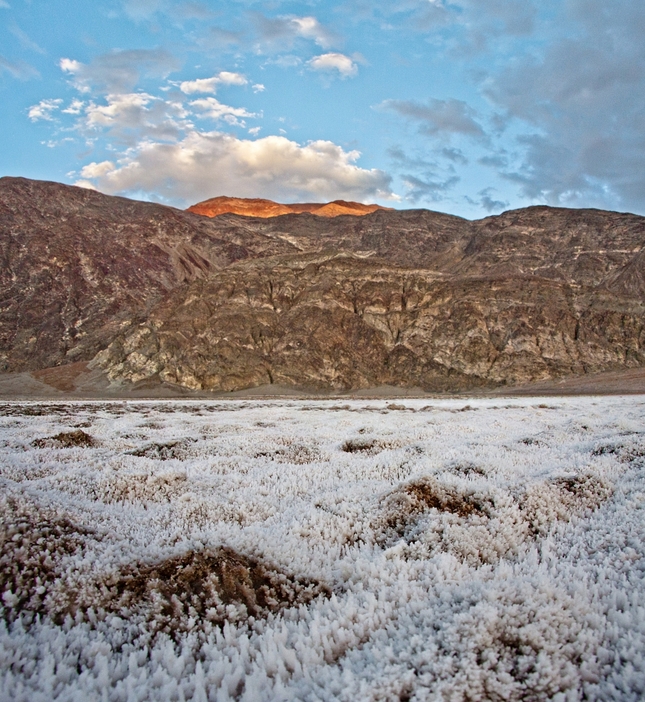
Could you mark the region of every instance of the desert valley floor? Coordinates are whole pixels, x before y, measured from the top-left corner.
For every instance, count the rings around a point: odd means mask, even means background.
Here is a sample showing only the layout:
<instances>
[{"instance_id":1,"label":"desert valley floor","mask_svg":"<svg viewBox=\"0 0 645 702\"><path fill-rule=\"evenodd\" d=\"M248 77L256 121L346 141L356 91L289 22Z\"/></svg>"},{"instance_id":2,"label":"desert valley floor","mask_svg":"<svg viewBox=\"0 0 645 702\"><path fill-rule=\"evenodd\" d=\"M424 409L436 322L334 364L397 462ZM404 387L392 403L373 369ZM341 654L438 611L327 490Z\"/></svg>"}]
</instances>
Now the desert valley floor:
<instances>
[{"instance_id":1,"label":"desert valley floor","mask_svg":"<svg viewBox=\"0 0 645 702\"><path fill-rule=\"evenodd\" d=\"M13 701L88 700L352 700L560 700L641 700L645 694L645 395L614 397L362 400L7 402L0 405L0 465L2 530L0 534L0 699Z\"/></svg>"}]
</instances>

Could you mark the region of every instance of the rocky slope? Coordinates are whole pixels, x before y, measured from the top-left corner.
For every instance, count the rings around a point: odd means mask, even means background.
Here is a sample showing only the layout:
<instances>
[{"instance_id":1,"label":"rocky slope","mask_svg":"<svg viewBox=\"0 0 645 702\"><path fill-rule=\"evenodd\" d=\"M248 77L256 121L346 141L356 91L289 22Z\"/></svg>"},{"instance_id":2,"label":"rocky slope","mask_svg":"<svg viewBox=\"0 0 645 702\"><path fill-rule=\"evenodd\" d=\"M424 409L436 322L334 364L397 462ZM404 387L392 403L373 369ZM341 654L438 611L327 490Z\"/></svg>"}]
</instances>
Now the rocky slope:
<instances>
[{"instance_id":1,"label":"rocky slope","mask_svg":"<svg viewBox=\"0 0 645 702\"><path fill-rule=\"evenodd\" d=\"M210 217L214 217L228 213L254 217L268 218L289 214L311 213L323 217L335 217L343 215L361 216L379 210L389 210L378 205L368 205L350 201L338 200L327 203L311 203L281 204L270 200L258 198L239 198L220 196L196 204L188 208L188 211Z\"/></svg>"},{"instance_id":2,"label":"rocky slope","mask_svg":"<svg viewBox=\"0 0 645 702\"><path fill-rule=\"evenodd\" d=\"M145 320L151 309L169 290L248 256L271 254L292 249L288 242L270 238L251 232L223 227L215 228L208 219L163 206L107 196L88 190L18 178L0 178L0 369L6 371L32 370L74 361L89 360L115 336L119 329L135 320Z\"/></svg>"},{"instance_id":3,"label":"rocky slope","mask_svg":"<svg viewBox=\"0 0 645 702\"><path fill-rule=\"evenodd\" d=\"M382 260L330 253L240 262L169 295L151 314L149 320L113 342L95 361L113 378L136 382L152 376L195 389L233 390L273 383L314 388L352 389L388 384L420 387L426 390L464 390L476 387L519 383L640 365L645 359L645 305L630 298L619 298L610 292L537 277L453 277L426 270L389 265Z\"/></svg>"},{"instance_id":4,"label":"rocky slope","mask_svg":"<svg viewBox=\"0 0 645 702\"><path fill-rule=\"evenodd\" d=\"M35 369L89 359L115 382L168 382L194 389L231 390L275 384L321 389L352 389L388 384L436 390L463 390L645 366L645 217L610 212L532 207L473 222L425 210L378 211L362 216L318 217L308 212L265 218L225 214L212 218L58 185L15 179L0 179L0 296L0 341L6 370Z\"/></svg>"}]
</instances>

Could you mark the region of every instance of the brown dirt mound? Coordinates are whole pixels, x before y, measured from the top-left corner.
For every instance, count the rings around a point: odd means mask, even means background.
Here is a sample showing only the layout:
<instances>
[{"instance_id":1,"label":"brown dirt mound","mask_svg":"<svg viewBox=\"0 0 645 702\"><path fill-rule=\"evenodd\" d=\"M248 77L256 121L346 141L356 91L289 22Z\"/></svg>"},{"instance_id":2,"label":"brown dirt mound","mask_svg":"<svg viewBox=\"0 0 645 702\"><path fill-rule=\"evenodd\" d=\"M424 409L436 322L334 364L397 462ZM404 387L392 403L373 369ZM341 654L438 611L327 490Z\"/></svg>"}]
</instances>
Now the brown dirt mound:
<instances>
[{"instance_id":1,"label":"brown dirt mound","mask_svg":"<svg viewBox=\"0 0 645 702\"><path fill-rule=\"evenodd\" d=\"M177 441L162 443L154 443L131 451L127 454L138 457L144 457L159 460L168 460L175 459L182 460L186 458L186 454L187 442Z\"/></svg>"},{"instance_id":2,"label":"brown dirt mound","mask_svg":"<svg viewBox=\"0 0 645 702\"><path fill-rule=\"evenodd\" d=\"M84 539L90 532L61 517L9 497L0 503L2 515L0 523L0 590L5 607L5 618L11 621L24 611L43 614L46 610L46 597L52 585L61 576L63 559L82 550Z\"/></svg>"},{"instance_id":3,"label":"brown dirt mound","mask_svg":"<svg viewBox=\"0 0 645 702\"><path fill-rule=\"evenodd\" d=\"M255 454L255 458L267 458L282 463L289 463L297 465L305 465L320 460L320 453L317 448L313 448L303 444L293 444L273 450L262 451Z\"/></svg>"},{"instance_id":4,"label":"brown dirt mound","mask_svg":"<svg viewBox=\"0 0 645 702\"><path fill-rule=\"evenodd\" d=\"M79 447L86 448L96 446L96 440L81 429L69 432L62 432L55 436L45 438L37 439L32 442L32 446L39 448L68 448Z\"/></svg>"},{"instance_id":5,"label":"brown dirt mound","mask_svg":"<svg viewBox=\"0 0 645 702\"><path fill-rule=\"evenodd\" d=\"M136 563L94 580L78 571L68 572L69 557L81 555L87 541L97 536L68 520L12 498L0 501L2 516L0 524L0 594L5 619L12 622L20 615L45 614L61 625L69 615L94 622L115 614L127 621L134 617L145 622L144 628L149 636L165 633L175 638L192 629L197 621L210 622L210 626L220 626L227 622L244 622L250 617L263 617L289 607L308 603L319 595L328 596L332 593L324 584L309 579L292 576L273 566L226 548L185 553L154 564Z\"/></svg>"},{"instance_id":6,"label":"brown dirt mound","mask_svg":"<svg viewBox=\"0 0 645 702\"><path fill-rule=\"evenodd\" d=\"M577 475L553 479L533 486L527 490L520 503L520 508L531 530L535 535L544 534L555 521L568 521L572 516L585 514L596 509L605 501L610 498L613 492L613 487L608 481L597 475L590 473L582 473Z\"/></svg>"},{"instance_id":7,"label":"brown dirt mound","mask_svg":"<svg viewBox=\"0 0 645 702\"><path fill-rule=\"evenodd\" d=\"M622 443L605 444L598 447L591 452L593 456L611 455L616 456L621 463L629 463L638 459L645 457L645 446L639 441L634 442Z\"/></svg>"},{"instance_id":8,"label":"brown dirt mound","mask_svg":"<svg viewBox=\"0 0 645 702\"><path fill-rule=\"evenodd\" d=\"M396 447L395 444L381 440L365 437L347 439L341 446L341 450L348 453L361 453L367 455L375 455L385 450Z\"/></svg>"},{"instance_id":9,"label":"brown dirt mound","mask_svg":"<svg viewBox=\"0 0 645 702\"><path fill-rule=\"evenodd\" d=\"M216 550L206 550L173 557L154 565L140 564L129 566L73 595L69 600L67 613L77 614L74 610L86 611L90 608L127 619L134 614L144 618L151 634L165 633L175 638L192 628L198 619L219 627L227 621L245 621L250 617L263 617L289 607L307 603L318 596L331 594L327 587L315 581L291 576L276 568L240 554L227 547Z\"/></svg>"},{"instance_id":10,"label":"brown dirt mound","mask_svg":"<svg viewBox=\"0 0 645 702\"><path fill-rule=\"evenodd\" d=\"M427 477L406 485L389 495L386 501L386 512L385 527L387 532L403 536L416 521L419 516L428 510L433 509L443 512L454 514L460 517L467 517L473 514L486 515L488 510L486 505L478 498L470 493L459 491L456 487L442 484L434 478Z\"/></svg>"}]
</instances>

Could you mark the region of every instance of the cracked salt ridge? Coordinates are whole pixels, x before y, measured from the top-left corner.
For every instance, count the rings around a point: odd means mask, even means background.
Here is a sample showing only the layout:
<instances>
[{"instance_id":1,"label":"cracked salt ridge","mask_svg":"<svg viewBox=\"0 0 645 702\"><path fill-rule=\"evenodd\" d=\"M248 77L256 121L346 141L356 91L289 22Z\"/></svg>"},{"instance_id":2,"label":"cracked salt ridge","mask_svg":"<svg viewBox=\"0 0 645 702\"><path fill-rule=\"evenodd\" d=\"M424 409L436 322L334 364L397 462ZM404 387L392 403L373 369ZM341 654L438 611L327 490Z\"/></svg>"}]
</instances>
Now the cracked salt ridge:
<instances>
[{"instance_id":1,"label":"cracked salt ridge","mask_svg":"<svg viewBox=\"0 0 645 702\"><path fill-rule=\"evenodd\" d=\"M82 556L65 560L68 576L81 582L90 575L114 573L134 562L159 563L202 548L225 547L276 563L295 575L328 583L336 594L252 623L227 623L209 633L204 643L192 632L180 634L178 645L162 635L148 649L132 640L129 622L118 617L57 626L45 618L28 626L17 622L0 632L1 695L10 700L91 699L446 699L642 699L645 690L644 571L643 397L551 400L549 408L534 400L469 401L478 412L459 412L464 402L405 403L417 412L389 411L385 402L351 401L345 410L325 403L263 402L226 404L204 403L129 403L117 411L107 403L64 409L57 403L55 416L39 411L0 417L3 488L58 514L63 522L95 527L101 538L86 538ZM386 549L377 546L375 529L388 496L427 476L458 492L500 493L512 508L530 488L589 473L613 485L615 494L596 509L566 522L548 515L511 556L472 566L462 548L496 536L452 513L429 508L419 518L421 543L402 539ZM33 448L31 442L69 432L79 425L98 442L97 448ZM127 455L130 450L189 439L194 440L184 460ZM380 443L378 451L343 452L342 442L371 438ZM145 490L120 493L131 475ZM439 529L447 536L437 549L437 540L422 541ZM501 541L518 533L497 524Z\"/></svg>"}]
</instances>

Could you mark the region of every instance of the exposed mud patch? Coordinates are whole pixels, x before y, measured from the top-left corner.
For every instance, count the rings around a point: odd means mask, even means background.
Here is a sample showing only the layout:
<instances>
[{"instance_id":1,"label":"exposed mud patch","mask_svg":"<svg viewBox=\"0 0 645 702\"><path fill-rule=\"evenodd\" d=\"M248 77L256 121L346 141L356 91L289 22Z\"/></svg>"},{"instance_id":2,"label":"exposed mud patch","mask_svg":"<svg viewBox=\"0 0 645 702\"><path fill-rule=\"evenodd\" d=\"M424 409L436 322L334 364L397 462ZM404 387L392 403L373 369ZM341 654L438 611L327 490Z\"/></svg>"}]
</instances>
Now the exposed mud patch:
<instances>
[{"instance_id":1,"label":"exposed mud patch","mask_svg":"<svg viewBox=\"0 0 645 702\"><path fill-rule=\"evenodd\" d=\"M64 613L75 614L79 611L97 611L105 615L116 615L124 619L145 620L147 632L153 636L164 632L176 640L199 624L198 628L205 633L213 626L220 626L227 622L244 622L250 617L259 618L286 608L307 603L320 595L329 596L331 591L321 583L288 575L277 568L240 554L228 548L187 553L156 564L136 564L125 568L70 595Z\"/></svg>"},{"instance_id":2,"label":"exposed mud patch","mask_svg":"<svg viewBox=\"0 0 645 702\"><path fill-rule=\"evenodd\" d=\"M347 453L358 453L366 455L375 455L385 450L397 447L394 443L367 437L358 437L347 439L341 446L341 450Z\"/></svg>"},{"instance_id":3,"label":"exposed mud patch","mask_svg":"<svg viewBox=\"0 0 645 702\"><path fill-rule=\"evenodd\" d=\"M520 443L527 446L534 446L539 447L544 445L543 442L538 439L534 437L527 437L522 439L521 439L519 443Z\"/></svg>"},{"instance_id":4,"label":"exposed mud patch","mask_svg":"<svg viewBox=\"0 0 645 702\"><path fill-rule=\"evenodd\" d=\"M75 448L73 447L88 448L94 447L98 444L94 438L81 429L68 432L61 432L55 436L37 439L32 442L32 446L39 448Z\"/></svg>"},{"instance_id":5,"label":"exposed mud patch","mask_svg":"<svg viewBox=\"0 0 645 702\"><path fill-rule=\"evenodd\" d=\"M188 449L191 442L178 440L164 443L154 443L129 451L128 455L148 458L156 460L170 460L174 459L181 460L185 460L189 455Z\"/></svg>"},{"instance_id":6,"label":"exposed mud patch","mask_svg":"<svg viewBox=\"0 0 645 702\"><path fill-rule=\"evenodd\" d=\"M308 446L304 444L291 444L272 450L257 452L254 458L266 458L283 463L289 463L299 465L305 465L320 460L320 452L317 448Z\"/></svg>"},{"instance_id":7,"label":"exposed mud patch","mask_svg":"<svg viewBox=\"0 0 645 702\"><path fill-rule=\"evenodd\" d=\"M384 514L381 524L376 526L377 542L387 547L402 541L406 544L405 551L410 558L427 558L439 551L447 551L474 566L495 562L515 552L528 535L528 527L512 497L503 491L484 492L471 488L461 488L455 485L442 483L432 476L404 485L389 495L384 502Z\"/></svg>"},{"instance_id":8,"label":"exposed mud patch","mask_svg":"<svg viewBox=\"0 0 645 702\"><path fill-rule=\"evenodd\" d=\"M129 409L121 403L110 402L104 403L79 403L69 404L49 402L38 403L32 402L2 402L0 406L0 416L26 416L31 417L38 416L51 417L49 416L77 417L82 413L87 413L93 415L99 412L103 412L115 415L122 415Z\"/></svg>"},{"instance_id":9,"label":"exposed mud patch","mask_svg":"<svg viewBox=\"0 0 645 702\"><path fill-rule=\"evenodd\" d=\"M473 493L469 493L458 490L455 486L442 484L436 479L429 477L405 485L399 493L402 497L401 504L407 516L413 516L430 509L435 509L465 517L476 512L480 514L486 514L486 506L481 498L475 497ZM399 518L393 515L394 519Z\"/></svg>"},{"instance_id":10,"label":"exposed mud patch","mask_svg":"<svg viewBox=\"0 0 645 702\"><path fill-rule=\"evenodd\" d=\"M394 536L405 537L415 525L420 515L432 509L462 517L466 517L474 513L485 515L486 511L485 505L471 494L460 491L453 486L443 484L431 476L400 487L387 497L384 504L385 517L383 527L386 540L391 540Z\"/></svg>"},{"instance_id":11,"label":"exposed mud patch","mask_svg":"<svg viewBox=\"0 0 645 702\"><path fill-rule=\"evenodd\" d=\"M638 442L632 442L627 444L619 443L612 443L599 446L591 452L593 456L598 456L609 455L614 456L622 463L629 463L638 459L645 457L645 446Z\"/></svg>"},{"instance_id":12,"label":"exposed mud patch","mask_svg":"<svg viewBox=\"0 0 645 702\"><path fill-rule=\"evenodd\" d=\"M456 475L463 477L479 477L484 476L488 473L484 468L473 463L467 462L455 462L446 466L446 470Z\"/></svg>"}]
</instances>

